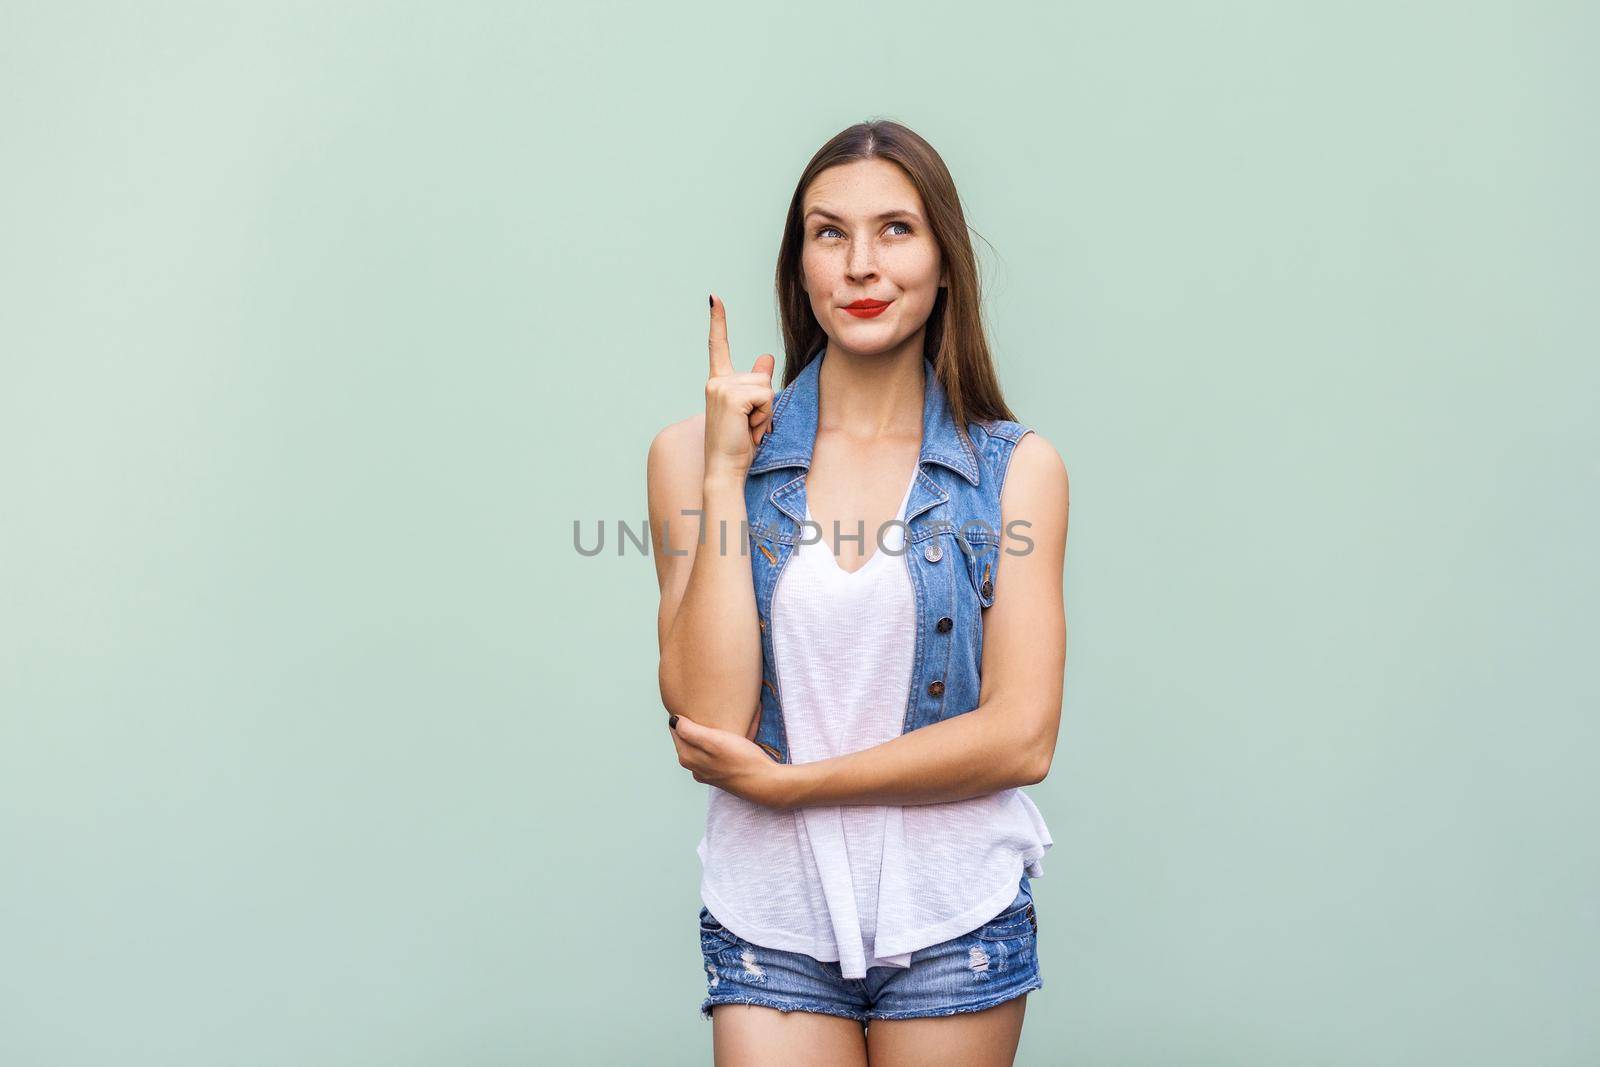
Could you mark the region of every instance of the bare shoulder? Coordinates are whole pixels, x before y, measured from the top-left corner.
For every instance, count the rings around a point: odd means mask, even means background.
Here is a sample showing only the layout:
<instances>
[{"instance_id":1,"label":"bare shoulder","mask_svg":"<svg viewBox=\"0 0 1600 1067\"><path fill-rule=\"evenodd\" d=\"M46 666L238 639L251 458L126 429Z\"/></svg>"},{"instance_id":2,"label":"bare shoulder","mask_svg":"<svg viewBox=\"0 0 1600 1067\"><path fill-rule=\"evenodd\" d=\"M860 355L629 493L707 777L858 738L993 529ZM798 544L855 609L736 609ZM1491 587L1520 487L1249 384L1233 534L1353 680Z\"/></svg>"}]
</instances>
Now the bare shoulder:
<instances>
[{"instance_id":1,"label":"bare shoulder","mask_svg":"<svg viewBox=\"0 0 1600 1067\"><path fill-rule=\"evenodd\" d=\"M704 413L700 412L668 425L659 431L650 442L647 458L648 493L652 510L663 507L673 511L682 506L694 507L699 497L704 468Z\"/></svg>"},{"instance_id":2,"label":"bare shoulder","mask_svg":"<svg viewBox=\"0 0 1600 1067\"><path fill-rule=\"evenodd\" d=\"M1066 511L1069 503L1070 490L1068 472L1063 459L1054 445L1035 430L1023 435L1013 450L1002 492L1003 503L1013 502L1026 508L1043 512Z\"/></svg>"},{"instance_id":3,"label":"bare shoulder","mask_svg":"<svg viewBox=\"0 0 1600 1067\"><path fill-rule=\"evenodd\" d=\"M1035 544L1043 550L1036 559L1053 561L1052 566L1059 566L1064 555L1068 521L1070 488L1066 466L1057 449L1036 430L1023 435L1014 448L1001 494L1001 514L1006 538L1018 537L1032 551Z\"/></svg>"},{"instance_id":4,"label":"bare shoulder","mask_svg":"<svg viewBox=\"0 0 1600 1067\"><path fill-rule=\"evenodd\" d=\"M688 417L665 426L653 438L648 449L647 464L652 475L658 471L671 475L690 465L703 469L704 426L705 412L698 412ZM702 472L698 469L694 472L697 478Z\"/></svg>"}]
</instances>

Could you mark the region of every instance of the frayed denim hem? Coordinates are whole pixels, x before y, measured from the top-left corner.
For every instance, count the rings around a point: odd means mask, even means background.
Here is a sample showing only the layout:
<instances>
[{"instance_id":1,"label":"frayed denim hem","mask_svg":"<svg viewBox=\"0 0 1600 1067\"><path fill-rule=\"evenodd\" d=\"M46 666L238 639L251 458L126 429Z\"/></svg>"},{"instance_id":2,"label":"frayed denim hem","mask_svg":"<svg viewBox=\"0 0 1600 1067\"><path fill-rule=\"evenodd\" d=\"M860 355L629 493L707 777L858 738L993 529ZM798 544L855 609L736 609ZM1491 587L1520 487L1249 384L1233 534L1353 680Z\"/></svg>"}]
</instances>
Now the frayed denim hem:
<instances>
[{"instance_id":1,"label":"frayed denim hem","mask_svg":"<svg viewBox=\"0 0 1600 1067\"><path fill-rule=\"evenodd\" d=\"M888 1020L942 1017L985 1010L1034 991L1042 989L1042 980L1022 989L1015 990L987 1000L957 1007L937 1010L917 1010L898 1012L868 1012L868 1020Z\"/></svg>"},{"instance_id":2,"label":"frayed denim hem","mask_svg":"<svg viewBox=\"0 0 1600 1067\"><path fill-rule=\"evenodd\" d=\"M867 1015L819 1005L815 1006L800 1005L776 999L750 996L708 998L701 1006L701 1017L708 1022L712 1020L712 1008L717 1005L732 1004L742 1004L767 1007L784 1012L805 1011L842 1017L864 1023L869 1019Z\"/></svg>"}]
</instances>

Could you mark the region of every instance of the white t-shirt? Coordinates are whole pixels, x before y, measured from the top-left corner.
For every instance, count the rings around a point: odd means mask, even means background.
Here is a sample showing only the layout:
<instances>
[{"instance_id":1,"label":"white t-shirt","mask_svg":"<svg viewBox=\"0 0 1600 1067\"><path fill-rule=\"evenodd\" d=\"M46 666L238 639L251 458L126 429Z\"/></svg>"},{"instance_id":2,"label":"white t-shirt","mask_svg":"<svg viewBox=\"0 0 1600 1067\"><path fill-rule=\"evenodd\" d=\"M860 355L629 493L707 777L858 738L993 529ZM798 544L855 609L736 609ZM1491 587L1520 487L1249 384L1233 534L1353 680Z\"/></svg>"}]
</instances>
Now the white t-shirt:
<instances>
[{"instance_id":1,"label":"white t-shirt","mask_svg":"<svg viewBox=\"0 0 1600 1067\"><path fill-rule=\"evenodd\" d=\"M898 806L847 805L776 811L711 786L705 833L697 849L702 862L701 898L709 911L735 935L765 947L805 953L820 961L838 961L844 978L863 978L869 966L909 967L911 952L971 931L996 915L1015 898L1022 873L1042 877L1041 858L1053 843L1040 812L1019 788L952 803ZM791 763L812 762L872 747L901 735L914 655L917 604L903 549L905 529L897 523L887 525L864 566L847 573L833 556L828 537L797 546L774 590L770 623ZM910 489L908 484L896 517L903 522ZM817 526L806 526L800 540L817 536Z\"/></svg>"}]
</instances>

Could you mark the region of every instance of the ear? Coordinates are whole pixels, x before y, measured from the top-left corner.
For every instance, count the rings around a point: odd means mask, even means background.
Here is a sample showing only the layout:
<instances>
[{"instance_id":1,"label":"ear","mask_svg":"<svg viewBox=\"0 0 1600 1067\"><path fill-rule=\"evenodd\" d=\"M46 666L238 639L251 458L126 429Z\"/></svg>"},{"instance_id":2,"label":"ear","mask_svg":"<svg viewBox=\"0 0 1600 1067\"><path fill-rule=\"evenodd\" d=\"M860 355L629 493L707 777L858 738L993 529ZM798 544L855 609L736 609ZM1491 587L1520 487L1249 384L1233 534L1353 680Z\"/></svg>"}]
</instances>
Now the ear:
<instances>
[{"instance_id":1,"label":"ear","mask_svg":"<svg viewBox=\"0 0 1600 1067\"><path fill-rule=\"evenodd\" d=\"M948 271L947 267L942 265L939 283L939 288L948 288L949 281L948 278Z\"/></svg>"}]
</instances>

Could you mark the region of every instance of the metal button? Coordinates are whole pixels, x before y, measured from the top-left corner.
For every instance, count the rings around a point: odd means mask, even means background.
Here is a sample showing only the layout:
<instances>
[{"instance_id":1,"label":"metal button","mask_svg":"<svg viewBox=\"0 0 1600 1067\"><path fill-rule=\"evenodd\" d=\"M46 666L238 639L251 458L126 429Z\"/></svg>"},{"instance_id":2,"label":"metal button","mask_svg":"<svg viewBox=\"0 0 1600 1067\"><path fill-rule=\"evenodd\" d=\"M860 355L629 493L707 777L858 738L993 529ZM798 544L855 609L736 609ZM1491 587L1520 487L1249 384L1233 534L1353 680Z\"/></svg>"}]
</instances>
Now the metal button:
<instances>
[{"instance_id":1,"label":"metal button","mask_svg":"<svg viewBox=\"0 0 1600 1067\"><path fill-rule=\"evenodd\" d=\"M936 625L938 633L947 633L953 628L953 620L948 617L943 617L938 620Z\"/></svg>"},{"instance_id":2,"label":"metal button","mask_svg":"<svg viewBox=\"0 0 1600 1067\"><path fill-rule=\"evenodd\" d=\"M980 588L983 596L988 597L992 597L993 593L993 582L985 580L982 584Z\"/></svg>"},{"instance_id":3,"label":"metal button","mask_svg":"<svg viewBox=\"0 0 1600 1067\"><path fill-rule=\"evenodd\" d=\"M942 557L942 549L937 539L932 539L925 550L925 559L929 562L938 562Z\"/></svg>"},{"instance_id":4,"label":"metal button","mask_svg":"<svg viewBox=\"0 0 1600 1067\"><path fill-rule=\"evenodd\" d=\"M941 680L935 680L928 685L928 693L933 696L937 697L942 695L945 689L945 683Z\"/></svg>"}]
</instances>

